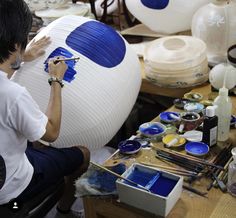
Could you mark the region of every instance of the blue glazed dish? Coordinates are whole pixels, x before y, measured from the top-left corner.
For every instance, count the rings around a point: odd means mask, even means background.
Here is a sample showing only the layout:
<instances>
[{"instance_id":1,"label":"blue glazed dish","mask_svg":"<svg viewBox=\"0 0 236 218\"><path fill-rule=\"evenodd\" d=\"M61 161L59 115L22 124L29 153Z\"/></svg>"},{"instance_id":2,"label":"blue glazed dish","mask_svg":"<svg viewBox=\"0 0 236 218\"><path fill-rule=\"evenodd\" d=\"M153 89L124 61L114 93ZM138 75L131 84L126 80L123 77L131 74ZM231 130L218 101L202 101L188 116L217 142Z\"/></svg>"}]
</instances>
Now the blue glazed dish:
<instances>
[{"instance_id":1,"label":"blue glazed dish","mask_svg":"<svg viewBox=\"0 0 236 218\"><path fill-rule=\"evenodd\" d=\"M209 151L209 146L207 144L200 142L188 142L185 146L185 151L190 154L196 156L202 156L206 155Z\"/></svg>"},{"instance_id":2,"label":"blue glazed dish","mask_svg":"<svg viewBox=\"0 0 236 218\"><path fill-rule=\"evenodd\" d=\"M122 141L118 144L118 148L121 153L126 154L133 154L138 152L141 148L141 143L139 141L133 140L124 140L126 141Z\"/></svg>"},{"instance_id":3,"label":"blue glazed dish","mask_svg":"<svg viewBox=\"0 0 236 218\"><path fill-rule=\"evenodd\" d=\"M147 137L153 138L161 136L165 133L166 129L166 127L162 124L158 122L147 122L149 123L145 123L139 126L139 130L141 134Z\"/></svg>"},{"instance_id":4,"label":"blue glazed dish","mask_svg":"<svg viewBox=\"0 0 236 218\"><path fill-rule=\"evenodd\" d=\"M236 115L231 115L230 126L232 127L236 127Z\"/></svg>"},{"instance_id":5,"label":"blue glazed dish","mask_svg":"<svg viewBox=\"0 0 236 218\"><path fill-rule=\"evenodd\" d=\"M160 113L160 120L166 123L172 123L177 121L181 119L180 116L180 114L176 112L167 112L169 111Z\"/></svg>"}]
</instances>

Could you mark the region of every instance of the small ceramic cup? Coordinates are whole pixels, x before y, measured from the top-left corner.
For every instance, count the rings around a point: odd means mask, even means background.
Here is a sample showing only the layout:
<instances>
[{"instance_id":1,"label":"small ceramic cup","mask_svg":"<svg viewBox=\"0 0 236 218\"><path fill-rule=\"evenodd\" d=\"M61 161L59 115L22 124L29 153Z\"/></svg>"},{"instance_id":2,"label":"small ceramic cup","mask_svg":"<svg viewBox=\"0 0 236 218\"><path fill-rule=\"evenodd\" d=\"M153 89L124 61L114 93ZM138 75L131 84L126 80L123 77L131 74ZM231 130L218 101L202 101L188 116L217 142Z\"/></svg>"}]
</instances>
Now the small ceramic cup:
<instances>
[{"instance_id":1,"label":"small ceramic cup","mask_svg":"<svg viewBox=\"0 0 236 218\"><path fill-rule=\"evenodd\" d=\"M180 127L182 124L183 128L182 131L188 131L196 129L202 122L202 118L201 117L198 113L194 112L185 112L181 113L181 120Z\"/></svg>"}]
</instances>

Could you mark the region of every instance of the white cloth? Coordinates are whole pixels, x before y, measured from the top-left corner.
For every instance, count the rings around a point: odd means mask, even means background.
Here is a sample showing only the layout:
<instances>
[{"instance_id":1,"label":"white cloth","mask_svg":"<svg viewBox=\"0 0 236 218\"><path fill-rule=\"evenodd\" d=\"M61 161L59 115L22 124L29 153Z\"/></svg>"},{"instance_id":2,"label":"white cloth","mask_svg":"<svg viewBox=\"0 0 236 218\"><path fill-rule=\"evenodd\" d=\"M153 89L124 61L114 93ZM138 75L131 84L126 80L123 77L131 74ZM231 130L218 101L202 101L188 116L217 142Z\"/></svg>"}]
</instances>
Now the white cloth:
<instances>
[{"instance_id":1,"label":"white cloth","mask_svg":"<svg viewBox=\"0 0 236 218\"><path fill-rule=\"evenodd\" d=\"M32 141L36 141L42 137L46 131L46 126L48 119L46 115L40 111L39 107L25 88L8 79L6 73L0 71L0 141L0 153L5 162L6 168L6 180L0 192L0 204L3 204L16 197L25 189L30 182L33 174L33 168L26 156L25 152L27 145L27 140Z\"/></svg>"}]
</instances>

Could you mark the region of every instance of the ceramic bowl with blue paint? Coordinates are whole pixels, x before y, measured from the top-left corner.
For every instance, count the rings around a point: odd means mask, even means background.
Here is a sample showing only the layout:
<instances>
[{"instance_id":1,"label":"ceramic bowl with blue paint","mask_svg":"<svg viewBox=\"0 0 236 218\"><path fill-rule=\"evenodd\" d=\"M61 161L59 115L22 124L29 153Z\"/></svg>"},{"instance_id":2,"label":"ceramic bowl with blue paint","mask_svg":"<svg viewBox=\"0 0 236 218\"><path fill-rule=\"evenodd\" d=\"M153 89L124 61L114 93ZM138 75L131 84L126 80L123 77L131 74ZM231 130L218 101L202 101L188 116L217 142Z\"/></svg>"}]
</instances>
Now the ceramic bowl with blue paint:
<instances>
[{"instance_id":1,"label":"ceramic bowl with blue paint","mask_svg":"<svg viewBox=\"0 0 236 218\"><path fill-rule=\"evenodd\" d=\"M206 144L202 142L188 142L185 146L185 151L189 154L193 155L194 156L202 156L206 155L209 151L209 146Z\"/></svg>"},{"instance_id":2,"label":"ceramic bowl with blue paint","mask_svg":"<svg viewBox=\"0 0 236 218\"><path fill-rule=\"evenodd\" d=\"M124 140L126 141L122 141L118 144L118 148L121 153L126 154L133 154L138 152L141 148L142 147L140 142L136 140Z\"/></svg>"},{"instance_id":3,"label":"ceramic bowl with blue paint","mask_svg":"<svg viewBox=\"0 0 236 218\"><path fill-rule=\"evenodd\" d=\"M230 126L232 127L236 127L236 115L231 115Z\"/></svg>"},{"instance_id":4,"label":"ceramic bowl with blue paint","mask_svg":"<svg viewBox=\"0 0 236 218\"><path fill-rule=\"evenodd\" d=\"M181 120L180 114L176 112L171 112L168 111L160 113L160 120L165 123L172 123L177 122Z\"/></svg>"},{"instance_id":5,"label":"ceramic bowl with blue paint","mask_svg":"<svg viewBox=\"0 0 236 218\"><path fill-rule=\"evenodd\" d=\"M166 129L165 125L164 125L159 122L146 122L148 123L143 123L143 124L139 126L139 130L142 135L146 137L153 138L158 138L162 136L166 131Z\"/></svg>"}]
</instances>

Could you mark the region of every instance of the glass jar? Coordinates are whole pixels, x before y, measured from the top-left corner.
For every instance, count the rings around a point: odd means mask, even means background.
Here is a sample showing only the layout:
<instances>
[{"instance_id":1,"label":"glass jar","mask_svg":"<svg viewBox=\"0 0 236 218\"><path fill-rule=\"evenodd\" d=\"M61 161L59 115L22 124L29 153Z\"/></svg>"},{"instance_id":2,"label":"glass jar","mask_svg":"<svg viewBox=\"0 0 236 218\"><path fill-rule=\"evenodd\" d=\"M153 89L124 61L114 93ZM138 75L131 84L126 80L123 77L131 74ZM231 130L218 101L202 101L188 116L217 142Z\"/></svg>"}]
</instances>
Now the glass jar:
<instances>
[{"instance_id":1,"label":"glass jar","mask_svg":"<svg viewBox=\"0 0 236 218\"><path fill-rule=\"evenodd\" d=\"M232 45L236 43L236 36L235 32L236 26L236 1L218 0L212 0L211 3L204 6L197 10L192 19L192 24L191 29L192 31L192 35L201 39L207 44L207 53L209 64L213 66L222 62L226 62L226 57L227 49Z\"/></svg>"}]
</instances>

